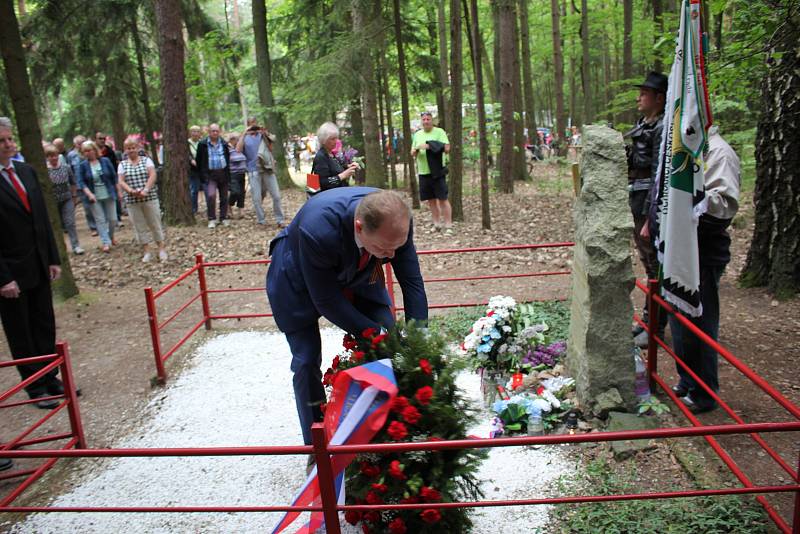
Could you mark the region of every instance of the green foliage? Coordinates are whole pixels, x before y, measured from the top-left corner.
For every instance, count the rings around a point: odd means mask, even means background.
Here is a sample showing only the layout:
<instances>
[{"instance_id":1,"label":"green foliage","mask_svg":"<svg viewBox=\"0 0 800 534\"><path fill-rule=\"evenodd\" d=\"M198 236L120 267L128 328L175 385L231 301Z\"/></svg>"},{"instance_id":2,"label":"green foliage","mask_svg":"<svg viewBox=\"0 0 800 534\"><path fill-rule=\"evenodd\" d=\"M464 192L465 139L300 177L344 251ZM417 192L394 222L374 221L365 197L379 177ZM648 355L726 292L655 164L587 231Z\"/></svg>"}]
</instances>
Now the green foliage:
<instances>
[{"instance_id":1,"label":"green foliage","mask_svg":"<svg viewBox=\"0 0 800 534\"><path fill-rule=\"evenodd\" d=\"M753 534L772 532L768 518L750 499L732 496L659 500L640 500L604 503L556 505L550 516L558 524L552 531L567 534L621 533L658 534L698 532L716 534L746 532ZM606 460L594 460L581 469L580 479L562 481L562 491L575 492L576 486L585 494L608 495L640 492L632 483L635 475L632 471L620 475L616 474Z\"/></svg>"},{"instance_id":2,"label":"green foliage","mask_svg":"<svg viewBox=\"0 0 800 534\"><path fill-rule=\"evenodd\" d=\"M455 383L456 376L464 367L457 362L445 359L445 338L424 332L412 324L400 326L387 337L368 331L357 341L346 335L345 346L351 348L335 360L339 366L326 372L326 380L332 380L335 372L366 362L391 357L399 391L386 422L372 442L418 441L437 439L465 439L467 430L476 420L476 414L468 399L461 394ZM358 455L347 470L348 503L447 502L482 498L476 471L486 453L474 449L434 452L421 452L381 455ZM421 510L406 510L376 514L349 514L349 521L367 523L370 532L388 532L388 524L400 518L410 533L469 532L471 524L467 509L436 509L440 517L434 521L424 519ZM427 390L432 394L429 400L422 394ZM402 427L403 435L391 432Z\"/></svg>"},{"instance_id":3,"label":"green foliage","mask_svg":"<svg viewBox=\"0 0 800 534\"><path fill-rule=\"evenodd\" d=\"M640 415L644 415L650 413L657 415L665 414L670 412L670 408L667 404L663 403L657 398L655 396L651 396L646 400L637 404L637 413Z\"/></svg>"}]
</instances>

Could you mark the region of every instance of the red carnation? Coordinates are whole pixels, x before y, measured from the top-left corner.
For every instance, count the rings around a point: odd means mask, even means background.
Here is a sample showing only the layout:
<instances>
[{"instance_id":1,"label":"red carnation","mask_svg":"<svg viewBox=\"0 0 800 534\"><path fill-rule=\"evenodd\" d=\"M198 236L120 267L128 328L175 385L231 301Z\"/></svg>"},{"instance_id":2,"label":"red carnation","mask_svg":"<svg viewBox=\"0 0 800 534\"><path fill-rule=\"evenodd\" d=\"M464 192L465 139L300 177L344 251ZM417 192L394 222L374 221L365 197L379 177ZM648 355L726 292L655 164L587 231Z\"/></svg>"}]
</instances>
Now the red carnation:
<instances>
[{"instance_id":1,"label":"red carnation","mask_svg":"<svg viewBox=\"0 0 800 534\"><path fill-rule=\"evenodd\" d=\"M495 310L491 310L487 313L487 317L489 317L493 316L495 312L493 311Z\"/></svg>"},{"instance_id":2,"label":"red carnation","mask_svg":"<svg viewBox=\"0 0 800 534\"><path fill-rule=\"evenodd\" d=\"M427 486L423 486L419 492L420 496L424 501L431 502L438 502L442 500L441 493L437 490L433 488Z\"/></svg>"},{"instance_id":3,"label":"red carnation","mask_svg":"<svg viewBox=\"0 0 800 534\"><path fill-rule=\"evenodd\" d=\"M340 362L340 356L338 355L334 357L331 367L335 370L339 368L338 367Z\"/></svg>"},{"instance_id":4,"label":"red carnation","mask_svg":"<svg viewBox=\"0 0 800 534\"><path fill-rule=\"evenodd\" d=\"M376 466L367 462L362 462L360 469L361 473L370 478L376 478L380 473L380 469Z\"/></svg>"},{"instance_id":5,"label":"red carnation","mask_svg":"<svg viewBox=\"0 0 800 534\"><path fill-rule=\"evenodd\" d=\"M371 327L362 331L362 337L370 340L374 337L377 332L376 328Z\"/></svg>"},{"instance_id":6,"label":"red carnation","mask_svg":"<svg viewBox=\"0 0 800 534\"><path fill-rule=\"evenodd\" d=\"M369 511L364 514L364 519L372 523L376 523L380 522L380 513L376 511Z\"/></svg>"},{"instance_id":7,"label":"red carnation","mask_svg":"<svg viewBox=\"0 0 800 534\"><path fill-rule=\"evenodd\" d=\"M347 510L344 515L345 519L348 523L352 525L356 525L360 520L362 515L361 512L353 510Z\"/></svg>"},{"instance_id":8,"label":"red carnation","mask_svg":"<svg viewBox=\"0 0 800 534\"><path fill-rule=\"evenodd\" d=\"M394 520L389 523L388 527L390 534L406 534L407 530L404 522L400 517L396 517Z\"/></svg>"},{"instance_id":9,"label":"red carnation","mask_svg":"<svg viewBox=\"0 0 800 534\"><path fill-rule=\"evenodd\" d=\"M365 534L370 534L371 531L366 523L362 523L362 532Z\"/></svg>"},{"instance_id":10,"label":"red carnation","mask_svg":"<svg viewBox=\"0 0 800 534\"><path fill-rule=\"evenodd\" d=\"M542 395L545 389L544 386L539 386L536 391L537 395Z\"/></svg>"},{"instance_id":11,"label":"red carnation","mask_svg":"<svg viewBox=\"0 0 800 534\"><path fill-rule=\"evenodd\" d=\"M380 493L385 493L388 489L388 487L384 484L373 483L371 486L374 490Z\"/></svg>"},{"instance_id":12,"label":"red carnation","mask_svg":"<svg viewBox=\"0 0 800 534\"><path fill-rule=\"evenodd\" d=\"M430 362L426 359L421 359L419 363L420 368L422 372L428 375L432 374L432 368Z\"/></svg>"},{"instance_id":13,"label":"red carnation","mask_svg":"<svg viewBox=\"0 0 800 534\"><path fill-rule=\"evenodd\" d=\"M353 351L352 354L352 359L357 362L363 360L366 354L362 351Z\"/></svg>"},{"instance_id":14,"label":"red carnation","mask_svg":"<svg viewBox=\"0 0 800 534\"><path fill-rule=\"evenodd\" d=\"M392 401L390 408L391 411L397 413L402 413L405 408L409 406L409 402L407 398L403 396L396 396Z\"/></svg>"},{"instance_id":15,"label":"red carnation","mask_svg":"<svg viewBox=\"0 0 800 534\"><path fill-rule=\"evenodd\" d=\"M422 518L426 523L433 524L437 522L441 519L441 513L436 509L427 509L420 513Z\"/></svg>"},{"instance_id":16,"label":"red carnation","mask_svg":"<svg viewBox=\"0 0 800 534\"><path fill-rule=\"evenodd\" d=\"M333 382L334 377L336 373L332 370L334 369L329 368L324 374L322 382L323 386L328 386L332 384Z\"/></svg>"},{"instance_id":17,"label":"red carnation","mask_svg":"<svg viewBox=\"0 0 800 534\"><path fill-rule=\"evenodd\" d=\"M421 416L420 412L418 411L416 407L409 405L403 410L402 415L403 419L408 423L412 424L416 424L419 420Z\"/></svg>"},{"instance_id":18,"label":"red carnation","mask_svg":"<svg viewBox=\"0 0 800 534\"><path fill-rule=\"evenodd\" d=\"M406 437L408 433L405 425L401 422L397 421L392 421L388 428L387 432L394 441L399 441Z\"/></svg>"},{"instance_id":19,"label":"red carnation","mask_svg":"<svg viewBox=\"0 0 800 534\"><path fill-rule=\"evenodd\" d=\"M427 441L444 441L443 438L436 436L431 436L427 438Z\"/></svg>"},{"instance_id":20,"label":"red carnation","mask_svg":"<svg viewBox=\"0 0 800 534\"><path fill-rule=\"evenodd\" d=\"M391 477L399 480L403 480L407 478L403 471L403 468L399 460L395 460L390 463L388 473Z\"/></svg>"},{"instance_id":21,"label":"red carnation","mask_svg":"<svg viewBox=\"0 0 800 534\"><path fill-rule=\"evenodd\" d=\"M373 350L375 348L388 337L388 334L384 333L376 336L372 339L372 346Z\"/></svg>"},{"instance_id":22,"label":"red carnation","mask_svg":"<svg viewBox=\"0 0 800 534\"><path fill-rule=\"evenodd\" d=\"M416 504L420 502L419 498L416 496L409 496L411 497L404 498L399 501L400 504Z\"/></svg>"},{"instance_id":23,"label":"red carnation","mask_svg":"<svg viewBox=\"0 0 800 534\"><path fill-rule=\"evenodd\" d=\"M347 350L351 350L357 347L357 343L354 337L348 334L345 334L343 338L343 347Z\"/></svg>"},{"instance_id":24,"label":"red carnation","mask_svg":"<svg viewBox=\"0 0 800 534\"><path fill-rule=\"evenodd\" d=\"M368 491L366 495L366 500L367 504L375 505L379 504L383 504L383 500L381 496L376 493L372 491Z\"/></svg>"},{"instance_id":25,"label":"red carnation","mask_svg":"<svg viewBox=\"0 0 800 534\"><path fill-rule=\"evenodd\" d=\"M434 394L433 389L429 386L425 386L418 389L415 395L418 402L423 405L429 405L430 401Z\"/></svg>"}]
</instances>

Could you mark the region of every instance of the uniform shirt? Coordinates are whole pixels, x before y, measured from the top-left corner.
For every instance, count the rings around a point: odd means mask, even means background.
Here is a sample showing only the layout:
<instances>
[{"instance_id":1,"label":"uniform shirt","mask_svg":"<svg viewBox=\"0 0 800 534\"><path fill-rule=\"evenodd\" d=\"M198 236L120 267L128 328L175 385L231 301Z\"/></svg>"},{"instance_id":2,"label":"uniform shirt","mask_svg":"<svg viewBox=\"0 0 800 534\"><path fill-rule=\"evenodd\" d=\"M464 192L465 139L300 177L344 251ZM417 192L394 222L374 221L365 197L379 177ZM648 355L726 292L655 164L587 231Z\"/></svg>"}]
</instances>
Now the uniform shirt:
<instances>
[{"instance_id":1,"label":"uniform shirt","mask_svg":"<svg viewBox=\"0 0 800 534\"><path fill-rule=\"evenodd\" d=\"M426 151L417 148L429 140L438 141L444 144L449 144L449 140L444 130L434 126L429 133L422 129L414 133L412 137L412 149L419 149L416 159L418 174L430 174L430 169L428 165ZM446 153L443 157L443 165L447 164Z\"/></svg>"}]
</instances>

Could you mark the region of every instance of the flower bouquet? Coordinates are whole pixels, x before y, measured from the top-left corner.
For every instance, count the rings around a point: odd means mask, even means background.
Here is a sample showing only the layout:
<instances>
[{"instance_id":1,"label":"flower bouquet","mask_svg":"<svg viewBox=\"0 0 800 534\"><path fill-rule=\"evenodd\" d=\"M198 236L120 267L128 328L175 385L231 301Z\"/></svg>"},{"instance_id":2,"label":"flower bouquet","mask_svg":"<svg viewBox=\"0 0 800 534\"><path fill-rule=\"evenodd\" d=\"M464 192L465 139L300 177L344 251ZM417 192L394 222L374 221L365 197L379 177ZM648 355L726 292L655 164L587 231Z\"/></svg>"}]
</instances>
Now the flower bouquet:
<instances>
[{"instance_id":1,"label":"flower bouquet","mask_svg":"<svg viewBox=\"0 0 800 534\"><path fill-rule=\"evenodd\" d=\"M411 324L389 335L366 329L358 339L347 334L343 341L344 350L334 358L331 366L324 375L325 385L333 384L339 372L363 363L390 357L399 389L398 395L392 402L389 415L382 429L375 436L372 442L433 441L448 439L465 439L467 430L475 421L475 413L455 385L455 376L461 368L443 357L445 346L441 338L429 336ZM481 498L476 472L484 453L475 449L432 452L423 451L400 454L362 454L357 456L346 470L347 504L417 503L432 503ZM360 527L367 533L418 533L469 532L471 523L466 509L429 508L392 511L346 512L345 520Z\"/></svg>"}]
</instances>

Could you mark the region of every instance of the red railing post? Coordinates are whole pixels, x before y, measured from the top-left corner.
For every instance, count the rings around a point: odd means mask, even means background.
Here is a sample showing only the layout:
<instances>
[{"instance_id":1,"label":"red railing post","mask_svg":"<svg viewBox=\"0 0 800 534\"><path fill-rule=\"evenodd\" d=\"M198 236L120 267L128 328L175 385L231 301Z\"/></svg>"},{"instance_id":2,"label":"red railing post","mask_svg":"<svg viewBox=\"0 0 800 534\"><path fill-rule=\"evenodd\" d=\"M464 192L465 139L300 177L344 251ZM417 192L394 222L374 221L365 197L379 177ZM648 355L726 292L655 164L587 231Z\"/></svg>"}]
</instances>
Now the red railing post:
<instances>
[{"instance_id":1,"label":"red railing post","mask_svg":"<svg viewBox=\"0 0 800 534\"><path fill-rule=\"evenodd\" d=\"M800 534L800 491L795 492L794 511L793 517L792 530L793 534ZM797 476L795 480L796 483L800 483L800 453L798 453L798 467Z\"/></svg>"},{"instance_id":2,"label":"red railing post","mask_svg":"<svg viewBox=\"0 0 800 534\"><path fill-rule=\"evenodd\" d=\"M195 257L197 266L198 277L201 295L202 306L205 322L205 329L210 331L211 327L210 310L205 274L204 258L202 253L198 253Z\"/></svg>"},{"instance_id":3,"label":"red railing post","mask_svg":"<svg viewBox=\"0 0 800 534\"><path fill-rule=\"evenodd\" d=\"M166 374L162 357L160 343L160 336L155 301L151 287L146 287L144 290L149 323L155 361L157 372L157 381L162 384L166 382Z\"/></svg>"},{"instance_id":4,"label":"red railing post","mask_svg":"<svg viewBox=\"0 0 800 534\"><path fill-rule=\"evenodd\" d=\"M337 508L337 498L334 485L332 466L328 452L324 426L320 423L315 423L312 427L312 441L316 463L321 498L326 530L327 534L341 534Z\"/></svg>"},{"instance_id":5,"label":"red railing post","mask_svg":"<svg viewBox=\"0 0 800 534\"><path fill-rule=\"evenodd\" d=\"M393 272L390 263L385 263L385 278L386 288L390 299L391 307L391 312L396 321L397 316L394 289Z\"/></svg>"},{"instance_id":6,"label":"red railing post","mask_svg":"<svg viewBox=\"0 0 800 534\"><path fill-rule=\"evenodd\" d=\"M72 371L68 345L66 342L59 342L56 346L56 352L62 360L61 369L61 377L63 382L65 397L68 402L67 408L73 437L77 439L77 448L87 448L77 398L76 387Z\"/></svg>"},{"instance_id":7,"label":"red railing post","mask_svg":"<svg viewBox=\"0 0 800 534\"><path fill-rule=\"evenodd\" d=\"M654 296L658 293L659 287L658 280L648 280L648 292L647 296L648 312L648 336L647 359L647 372L651 391L656 391L657 384L654 378L657 371L658 344L656 340L659 330L659 319L660 311L659 306L655 301Z\"/></svg>"}]
</instances>

